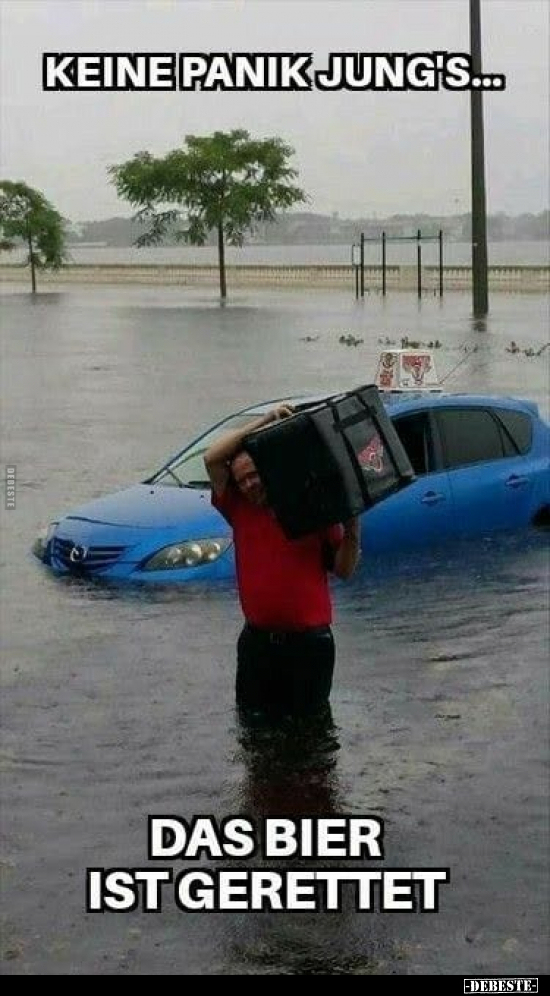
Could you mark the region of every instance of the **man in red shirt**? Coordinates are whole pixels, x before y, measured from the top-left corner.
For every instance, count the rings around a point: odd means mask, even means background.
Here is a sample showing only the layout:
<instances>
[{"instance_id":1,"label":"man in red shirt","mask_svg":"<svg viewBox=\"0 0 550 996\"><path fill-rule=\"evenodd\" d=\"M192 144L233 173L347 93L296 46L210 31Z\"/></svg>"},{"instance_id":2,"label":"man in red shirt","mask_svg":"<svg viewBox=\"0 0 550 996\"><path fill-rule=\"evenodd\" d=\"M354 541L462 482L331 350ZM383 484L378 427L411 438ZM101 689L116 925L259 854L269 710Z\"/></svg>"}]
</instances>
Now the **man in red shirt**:
<instances>
[{"instance_id":1,"label":"man in red shirt","mask_svg":"<svg viewBox=\"0 0 550 996\"><path fill-rule=\"evenodd\" d=\"M212 502L233 527L239 595L246 622L238 641L236 691L237 703L244 710L259 710L272 713L302 715L317 711L328 702L334 665L334 642L331 629L332 611L327 573L331 571L339 578L350 578L360 557L359 524L357 518L292 541L287 538L267 502L267 497L253 460L242 448L242 440L252 431L293 413L289 405L282 405L242 428L227 434L211 446L205 454L205 464L212 486Z\"/></svg>"}]
</instances>

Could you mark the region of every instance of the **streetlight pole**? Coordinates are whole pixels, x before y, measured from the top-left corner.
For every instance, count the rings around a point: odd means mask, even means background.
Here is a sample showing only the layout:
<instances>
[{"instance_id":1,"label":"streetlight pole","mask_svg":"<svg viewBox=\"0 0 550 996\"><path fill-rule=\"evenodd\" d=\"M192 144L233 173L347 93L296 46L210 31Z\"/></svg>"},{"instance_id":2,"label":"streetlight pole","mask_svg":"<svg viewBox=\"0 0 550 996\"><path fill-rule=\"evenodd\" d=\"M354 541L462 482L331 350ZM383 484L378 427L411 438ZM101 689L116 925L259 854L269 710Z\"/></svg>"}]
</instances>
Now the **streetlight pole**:
<instances>
[{"instance_id":1,"label":"streetlight pole","mask_svg":"<svg viewBox=\"0 0 550 996\"><path fill-rule=\"evenodd\" d=\"M480 81L478 86L471 89L471 184L473 308L474 316L479 317L488 314L488 275L484 145L482 86L480 0L470 0L470 36L472 76Z\"/></svg>"}]
</instances>

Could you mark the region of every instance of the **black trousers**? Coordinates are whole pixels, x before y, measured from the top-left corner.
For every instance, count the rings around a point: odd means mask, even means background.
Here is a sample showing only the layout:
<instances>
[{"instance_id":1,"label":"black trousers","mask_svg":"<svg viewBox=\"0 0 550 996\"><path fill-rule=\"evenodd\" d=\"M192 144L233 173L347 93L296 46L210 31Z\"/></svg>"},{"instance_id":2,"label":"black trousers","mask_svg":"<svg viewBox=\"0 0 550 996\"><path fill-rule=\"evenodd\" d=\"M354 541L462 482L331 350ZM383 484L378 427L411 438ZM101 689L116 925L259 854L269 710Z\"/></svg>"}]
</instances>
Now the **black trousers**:
<instances>
[{"instance_id":1,"label":"black trousers","mask_svg":"<svg viewBox=\"0 0 550 996\"><path fill-rule=\"evenodd\" d=\"M331 689L335 655L334 639L330 626L319 627L301 632L274 632L261 629L246 624L239 637L237 651L236 698L240 709L246 711L261 711L279 715L308 715L317 712L327 705Z\"/></svg>"}]
</instances>

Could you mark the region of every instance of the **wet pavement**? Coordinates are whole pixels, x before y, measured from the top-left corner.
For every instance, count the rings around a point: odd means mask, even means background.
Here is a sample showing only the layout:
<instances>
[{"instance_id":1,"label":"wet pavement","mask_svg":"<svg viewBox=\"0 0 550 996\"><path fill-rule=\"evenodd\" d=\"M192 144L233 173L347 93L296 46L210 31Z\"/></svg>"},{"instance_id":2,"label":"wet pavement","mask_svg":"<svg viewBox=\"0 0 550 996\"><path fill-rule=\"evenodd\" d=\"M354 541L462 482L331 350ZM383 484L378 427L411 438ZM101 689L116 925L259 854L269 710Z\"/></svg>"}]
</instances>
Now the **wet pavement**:
<instances>
[{"instance_id":1,"label":"wet pavement","mask_svg":"<svg viewBox=\"0 0 550 996\"><path fill-rule=\"evenodd\" d=\"M448 388L530 396L547 411L547 358L506 352L512 339L522 348L541 347L547 338L548 303L534 295L495 295L485 329L473 329L466 295L416 302L410 295L367 299L363 305L340 293L238 293L224 309L209 297L177 288L82 288L37 295L10 287L2 302L3 463L17 467L16 510L3 513L2 574L2 972L7 975L456 974L542 974L547 972L548 872L548 536L532 532L372 563L367 556L352 583L334 586L337 656L331 715L324 723L245 728L233 708L234 647L241 620L232 585L125 588L51 577L28 553L38 526L86 500L144 478L204 426L246 403L310 391L327 392L371 381L382 339L440 340L440 376L460 364ZM375 815L385 823L383 868L450 868L450 883L440 888L439 912L357 910L347 892L340 911L181 911L167 892L160 912L85 912L86 867L147 867L147 820L149 814L226 817ZM327 862L293 859L287 869L326 867ZM341 345L338 337L350 333L365 341L356 347ZM190 862L172 861L176 874ZM254 868L253 858L234 867Z\"/></svg>"}]
</instances>

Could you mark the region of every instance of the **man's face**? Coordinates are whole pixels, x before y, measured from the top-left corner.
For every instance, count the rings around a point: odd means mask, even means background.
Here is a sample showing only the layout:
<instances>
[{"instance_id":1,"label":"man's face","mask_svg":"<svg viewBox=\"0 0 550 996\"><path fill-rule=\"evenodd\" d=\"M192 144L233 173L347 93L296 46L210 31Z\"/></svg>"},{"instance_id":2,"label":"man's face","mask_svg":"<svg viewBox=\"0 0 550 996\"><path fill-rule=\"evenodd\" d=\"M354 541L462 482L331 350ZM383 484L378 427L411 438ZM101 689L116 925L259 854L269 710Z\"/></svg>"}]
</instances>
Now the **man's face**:
<instances>
[{"instance_id":1,"label":"man's face","mask_svg":"<svg viewBox=\"0 0 550 996\"><path fill-rule=\"evenodd\" d=\"M248 454L243 452L237 455L232 462L231 469L234 480L238 488L245 498L255 505L261 506L266 504L267 498L266 493L253 460Z\"/></svg>"}]
</instances>

